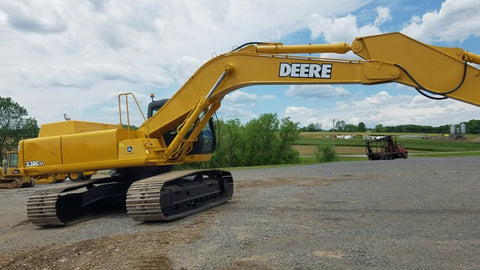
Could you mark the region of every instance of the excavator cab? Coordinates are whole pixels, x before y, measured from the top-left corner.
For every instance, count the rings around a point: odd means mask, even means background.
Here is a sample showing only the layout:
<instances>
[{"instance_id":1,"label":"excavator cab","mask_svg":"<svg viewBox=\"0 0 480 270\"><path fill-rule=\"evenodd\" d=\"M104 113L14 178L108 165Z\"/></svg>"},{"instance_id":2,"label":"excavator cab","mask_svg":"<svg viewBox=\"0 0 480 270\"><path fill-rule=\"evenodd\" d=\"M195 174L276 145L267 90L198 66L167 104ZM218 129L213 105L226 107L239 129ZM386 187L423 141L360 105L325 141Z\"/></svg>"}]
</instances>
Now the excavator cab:
<instances>
[{"instance_id":1,"label":"excavator cab","mask_svg":"<svg viewBox=\"0 0 480 270\"><path fill-rule=\"evenodd\" d=\"M193 148L190 154L205 154L214 153L216 146L216 140L215 125L212 118L208 123L202 130L196 140L193 144ZM157 113L160 109L169 99L153 100L153 93L152 95L152 101L148 105L147 113L147 117L150 118ZM165 141L168 146L171 143L177 134L177 129L175 128L163 135Z\"/></svg>"},{"instance_id":2,"label":"excavator cab","mask_svg":"<svg viewBox=\"0 0 480 270\"><path fill-rule=\"evenodd\" d=\"M148 105L147 117L150 118L157 113L160 108L168 101L168 99L154 100L153 99L153 93L152 96L152 103L151 101Z\"/></svg>"}]
</instances>

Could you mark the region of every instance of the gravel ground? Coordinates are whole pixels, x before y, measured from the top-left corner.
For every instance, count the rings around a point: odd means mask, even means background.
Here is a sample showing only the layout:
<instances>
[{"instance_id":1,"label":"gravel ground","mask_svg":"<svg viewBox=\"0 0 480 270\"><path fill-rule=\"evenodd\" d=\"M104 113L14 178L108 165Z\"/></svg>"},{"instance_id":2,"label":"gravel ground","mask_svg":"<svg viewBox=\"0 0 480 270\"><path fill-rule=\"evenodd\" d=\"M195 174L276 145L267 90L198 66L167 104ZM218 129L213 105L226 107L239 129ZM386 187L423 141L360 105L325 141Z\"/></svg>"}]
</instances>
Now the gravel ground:
<instances>
[{"instance_id":1,"label":"gravel ground","mask_svg":"<svg viewBox=\"0 0 480 270\"><path fill-rule=\"evenodd\" d=\"M139 223L132 220L124 213L114 213L65 227L45 229L39 228L28 222L25 207L29 195L38 190L53 187L48 185L12 190L0 190L0 269L7 269L480 269L480 157L436 158L412 157L407 160L340 162L316 165L232 171L235 181L235 193L232 200L220 206L174 222L152 223ZM54 186L71 184L66 182Z\"/></svg>"}]
</instances>

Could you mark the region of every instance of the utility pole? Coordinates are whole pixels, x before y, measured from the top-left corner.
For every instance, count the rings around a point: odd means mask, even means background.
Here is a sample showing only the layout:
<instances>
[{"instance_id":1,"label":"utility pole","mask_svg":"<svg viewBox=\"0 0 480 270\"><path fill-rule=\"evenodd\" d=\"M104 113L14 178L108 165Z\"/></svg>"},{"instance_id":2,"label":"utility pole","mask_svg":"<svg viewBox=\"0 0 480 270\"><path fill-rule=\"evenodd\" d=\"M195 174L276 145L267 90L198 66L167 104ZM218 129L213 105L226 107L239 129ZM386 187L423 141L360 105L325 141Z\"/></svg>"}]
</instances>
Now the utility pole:
<instances>
[{"instance_id":1,"label":"utility pole","mask_svg":"<svg viewBox=\"0 0 480 270\"><path fill-rule=\"evenodd\" d=\"M335 147L335 119L333 119L332 128L332 146Z\"/></svg>"}]
</instances>

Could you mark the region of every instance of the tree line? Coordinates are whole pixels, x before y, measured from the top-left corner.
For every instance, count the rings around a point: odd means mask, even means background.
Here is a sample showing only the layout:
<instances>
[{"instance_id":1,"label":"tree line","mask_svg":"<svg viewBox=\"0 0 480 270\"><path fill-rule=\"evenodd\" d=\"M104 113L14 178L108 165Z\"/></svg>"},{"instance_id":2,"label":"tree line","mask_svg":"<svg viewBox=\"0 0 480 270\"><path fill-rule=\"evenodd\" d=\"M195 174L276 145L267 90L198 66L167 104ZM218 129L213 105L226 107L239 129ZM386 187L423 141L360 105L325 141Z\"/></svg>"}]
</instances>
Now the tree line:
<instances>
[{"instance_id":1,"label":"tree line","mask_svg":"<svg viewBox=\"0 0 480 270\"><path fill-rule=\"evenodd\" d=\"M436 127L419 125L409 125L389 126L377 125L373 131L377 132L398 133L438 133L443 134L450 133L450 125L444 125ZM480 134L480 120L473 119L463 123L466 125L466 133L471 134Z\"/></svg>"},{"instance_id":2,"label":"tree line","mask_svg":"<svg viewBox=\"0 0 480 270\"><path fill-rule=\"evenodd\" d=\"M411 125L385 126L382 124L378 124L373 128L368 129L362 121L357 125L344 123L346 121L340 120L335 123L335 131L344 132L364 132L369 131L377 133L434 133L445 134L450 132L450 125L444 125L436 127L423 125ZM473 119L463 123L466 125L466 132L469 134L480 134L480 120ZM310 124L305 127L301 127L299 130L303 132L332 131L332 129L322 129L321 124Z\"/></svg>"}]
</instances>

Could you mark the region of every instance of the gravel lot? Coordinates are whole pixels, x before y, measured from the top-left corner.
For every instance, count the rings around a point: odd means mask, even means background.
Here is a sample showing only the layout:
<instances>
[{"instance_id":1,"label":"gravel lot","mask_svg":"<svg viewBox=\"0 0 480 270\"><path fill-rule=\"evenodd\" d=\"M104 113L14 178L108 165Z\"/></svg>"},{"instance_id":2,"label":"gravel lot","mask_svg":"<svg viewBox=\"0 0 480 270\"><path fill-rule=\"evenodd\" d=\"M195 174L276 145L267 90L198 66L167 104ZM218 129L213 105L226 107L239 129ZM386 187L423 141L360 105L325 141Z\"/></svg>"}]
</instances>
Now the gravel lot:
<instances>
[{"instance_id":1,"label":"gravel lot","mask_svg":"<svg viewBox=\"0 0 480 270\"><path fill-rule=\"evenodd\" d=\"M317 165L232 171L235 181L235 193L232 200L220 206L174 222L154 223L140 223L132 221L125 213L114 213L65 227L45 229L39 228L28 222L25 207L29 195L41 189L70 184L69 182L12 190L0 190L1 213L0 228L0 269L366 269L480 269L480 157L436 158L411 157L407 160L340 162Z\"/></svg>"}]
</instances>

